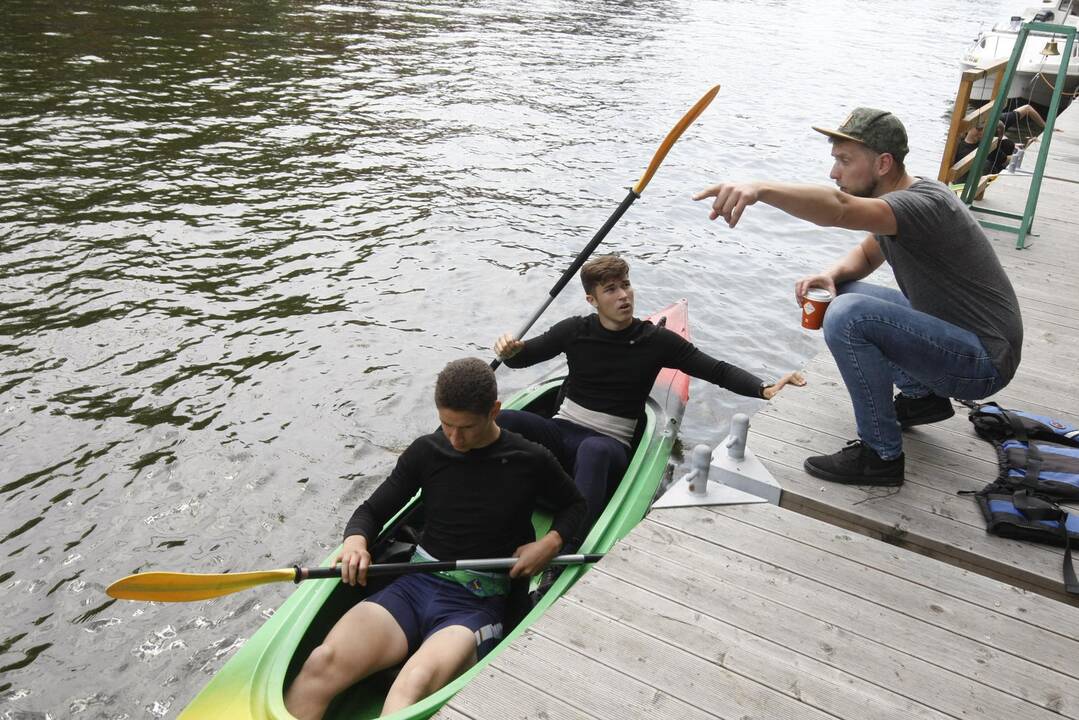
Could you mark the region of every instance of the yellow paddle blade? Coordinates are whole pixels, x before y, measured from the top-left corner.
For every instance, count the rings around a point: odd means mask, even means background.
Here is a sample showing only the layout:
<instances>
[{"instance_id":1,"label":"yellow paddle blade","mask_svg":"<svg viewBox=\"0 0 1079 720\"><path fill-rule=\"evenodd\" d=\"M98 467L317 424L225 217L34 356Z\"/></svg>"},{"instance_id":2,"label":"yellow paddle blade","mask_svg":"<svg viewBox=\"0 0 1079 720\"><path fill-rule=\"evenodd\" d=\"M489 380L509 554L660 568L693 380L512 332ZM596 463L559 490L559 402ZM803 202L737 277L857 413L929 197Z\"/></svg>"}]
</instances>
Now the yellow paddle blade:
<instances>
[{"instance_id":1,"label":"yellow paddle blade","mask_svg":"<svg viewBox=\"0 0 1079 720\"><path fill-rule=\"evenodd\" d=\"M716 85L706 92L702 97L684 116L666 136L643 175L632 189L637 195L641 194L673 145L681 135L707 107L720 90L720 86Z\"/></svg>"},{"instance_id":2,"label":"yellow paddle blade","mask_svg":"<svg viewBox=\"0 0 1079 720\"><path fill-rule=\"evenodd\" d=\"M187 602L203 600L226 595L268 583L295 580L295 569L276 570L238 573L204 574L169 572L150 572L131 575L112 583L105 591L109 596L118 599L167 602Z\"/></svg>"}]
</instances>

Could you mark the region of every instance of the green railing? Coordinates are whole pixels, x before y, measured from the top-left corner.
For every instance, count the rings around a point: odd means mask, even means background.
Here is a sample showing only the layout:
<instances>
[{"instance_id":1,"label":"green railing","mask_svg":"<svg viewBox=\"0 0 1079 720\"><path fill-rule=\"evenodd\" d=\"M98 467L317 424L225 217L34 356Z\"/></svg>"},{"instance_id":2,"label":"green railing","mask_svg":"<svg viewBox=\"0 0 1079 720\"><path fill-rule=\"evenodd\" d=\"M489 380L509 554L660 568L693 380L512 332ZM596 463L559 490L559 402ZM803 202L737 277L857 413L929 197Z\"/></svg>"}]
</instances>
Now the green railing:
<instances>
[{"instance_id":1,"label":"green railing","mask_svg":"<svg viewBox=\"0 0 1079 720\"><path fill-rule=\"evenodd\" d=\"M1017 237L1016 249L1026 248L1026 238L1030 234L1036 209L1042 179L1055 123L1060 107L1068 64L1070 60L1077 31L1075 27L1056 24L1033 22L1023 24L1020 30L1002 82L1003 91L998 96L989 115L986 128L997 128L1018 63L1029 36L1064 36L1066 40L1055 82L1044 129L1041 135L1037 160L1033 171L1025 208L1022 214L975 206L974 201L995 132L985 132L979 145L973 165L967 177L961 196L962 201L975 212L1019 221L1018 226L989 220L979 220L983 227L1015 233Z\"/></svg>"}]
</instances>

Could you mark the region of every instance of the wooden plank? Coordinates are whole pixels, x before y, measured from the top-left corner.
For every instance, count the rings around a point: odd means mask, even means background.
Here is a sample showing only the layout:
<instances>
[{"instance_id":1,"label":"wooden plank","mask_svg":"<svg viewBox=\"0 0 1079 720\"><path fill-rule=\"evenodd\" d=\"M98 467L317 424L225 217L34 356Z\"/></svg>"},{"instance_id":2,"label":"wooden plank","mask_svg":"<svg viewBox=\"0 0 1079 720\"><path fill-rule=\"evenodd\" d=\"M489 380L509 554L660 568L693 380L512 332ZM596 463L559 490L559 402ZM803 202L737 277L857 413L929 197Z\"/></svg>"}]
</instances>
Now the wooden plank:
<instances>
[{"instance_id":1,"label":"wooden plank","mask_svg":"<svg viewBox=\"0 0 1079 720\"><path fill-rule=\"evenodd\" d=\"M607 663L619 661L619 646L608 638L603 642L595 642L592 627L561 637L557 641L539 633L536 625L496 659L499 669L538 688L545 688L589 716L603 719L638 718L685 718L689 720L703 720L723 715L683 700L670 692L611 668ZM703 702L715 708L731 706L766 707L770 711L759 716L770 717L775 708L765 702L758 706L755 694L730 697L731 691L719 677L692 674L684 677L684 682L674 689L680 695L688 693L690 685L699 683L706 696ZM650 670L660 670L653 662L662 648L652 647L632 657ZM566 611L560 604L548 611L548 615ZM798 717L784 713L773 717ZM540 623L549 622L546 614Z\"/></svg>"},{"instance_id":2,"label":"wooden plank","mask_svg":"<svg viewBox=\"0 0 1079 720\"><path fill-rule=\"evenodd\" d=\"M954 432L936 439L926 425L920 432L911 431L904 433L904 451L908 465L927 466L935 472L941 470L968 478L966 486L955 489L969 489L973 482L975 490L992 481L998 474L998 463L991 444L979 438L970 430L968 421L967 435ZM796 424L811 432L828 434L835 440L823 438L816 448L823 452L833 452L845 442L856 437L856 427L852 411L836 413L829 405L822 403L798 403L790 399L781 407L758 413L751 419L751 426L767 436L782 440L789 427L776 428L774 422L787 422ZM934 481L930 485L936 488L940 484ZM807 438L805 432L798 437Z\"/></svg>"},{"instance_id":3,"label":"wooden plank","mask_svg":"<svg viewBox=\"0 0 1079 720\"><path fill-rule=\"evenodd\" d=\"M594 690L597 695L610 694L612 703L622 704L628 684L639 683L665 695L675 696L693 708L720 717L738 717L742 716L828 720L829 715L805 703L786 688L781 692L768 687L755 677L746 677L727 669L724 655L713 653L700 656L667 642L657 642L655 638L582 605L575 606L560 603L545 615L542 624L535 628L537 634L559 645L569 644L585 658L593 658L586 673L598 681L597 666L605 676ZM645 717L634 708L622 707L616 717Z\"/></svg>"},{"instance_id":4,"label":"wooden plank","mask_svg":"<svg viewBox=\"0 0 1079 720\"><path fill-rule=\"evenodd\" d=\"M1043 177L1034 222L1034 228L1039 237L1031 238L1034 248L1041 237L1042 241L1069 238L1068 234L1058 234L1046 230L1045 221L1054 221L1063 224L1075 221L1075 209L1068 204L1074 199L1075 184ZM984 201L977 203L976 207L983 207L1022 215L1026 204L1030 175L1013 175L1003 174L993 184ZM1074 260L1075 252L1055 245L1050 250L1061 253L1066 260ZM1009 238L1014 249L1015 234L1001 233L996 237ZM975 213L982 220L994 217L986 214ZM1031 166L1024 164L1028 171ZM1016 226L1019 221L1012 221Z\"/></svg>"},{"instance_id":5,"label":"wooden plank","mask_svg":"<svg viewBox=\"0 0 1079 720\"><path fill-rule=\"evenodd\" d=\"M619 549L635 550L643 556L631 562L611 563L618 576L672 600L677 593L699 612L737 618L737 625L835 666L860 678L874 677L880 686L893 687L911 699L952 714L963 714L961 708L976 697L994 717L1031 719L1067 716L1079 701L1067 684L1062 695L1059 682L1075 681L1060 673L1048 678L1044 669L1019 662L948 632L911 619L900 610L884 607L841 593L819 581L791 573L768 562L747 558L690 533L673 530L647 520L630 534ZM892 604L904 608L906 597L896 597ZM864 581L874 582L871 570ZM707 605L701 599L714 598ZM667 562L656 562L661 555Z\"/></svg>"},{"instance_id":6,"label":"wooden plank","mask_svg":"<svg viewBox=\"0 0 1079 720\"><path fill-rule=\"evenodd\" d=\"M932 486L934 481L943 485L946 473L928 473L920 467L907 468L908 481L900 488L864 488L822 481L807 475L801 467L806 456L826 451L794 445L761 435L758 429L752 429L749 445L783 488L781 505L937 558L1047 594L1065 602L1074 603L1079 599L1062 592L1062 550L1042 545L989 536L974 499L956 496L953 491Z\"/></svg>"},{"instance_id":7,"label":"wooden plank","mask_svg":"<svg viewBox=\"0 0 1079 720\"><path fill-rule=\"evenodd\" d=\"M676 602L611 574L597 571L589 574L563 602L580 605L578 612L594 612L648 636L652 642L670 644L702 658L714 660L733 672L754 679L772 689L786 693L806 704L841 718L860 718L866 706L875 708L882 716L931 719L942 719L948 716L905 697L891 687L884 687L851 675L813 657L796 652L781 643L743 629L729 621L723 609L727 604L709 604L710 611L723 617L713 617L681 602ZM568 628L544 621L544 631L566 636Z\"/></svg>"},{"instance_id":8,"label":"wooden plank","mask_svg":"<svg viewBox=\"0 0 1079 720\"><path fill-rule=\"evenodd\" d=\"M450 704L448 704L442 707L434 716L438 720L473 720L471 717L458 710L452 706L452 699Z\"/></svg>"},{"instance_id":9,"label":"wooden plank","mask_svg":"<svg viewBox=\"0 0 1079 720\"><path fill-rule=\"evenodd\" d=\"M1079 710L1079 680L1064 670L1052 671L1023 657L1039 650L1024 639L1027 627L1016 627L1008 639L1014 650L1010 653L990 652L979 641L964 637L952 627L943 627L912 615L921 600L915 592L925 590L897 578L891 579L871 568L825 553L817 554L818 565L811 562L806 548L780 556L787 545L775 542L745 553L746 548L731 549L722 533L717 533L714 523L685 524L693 509L668 514L674 521L661 530L654 525L642 526L633 541L638 549L647 550L654 543L662 543L668 556L678 553L680 563L698 573L721 566L724 579L820 620L877 640L894 651L907 653L942 669L952 671L1019 697L1036 698L1039 705L1073 717ZM891 588L883 605L852 593L853 588L879 584ZM931 604L938 604L950 611L959 603L937 592ZM705 522L716 515L697 509ZM911 562L925 561L912 555ZM969 658L978 658L982 662L970 663ZM770 581L761 582L762 572ZM707 568L699 564L709 558ZM1074 663L1066 663L1065 668L1074 668ZM933 610L922 612L933 617Z\"/></svg>"},{"instance_id":10,"label":"wooden plank","mask_svg":"<svg viewBox=\"0 0 1079 720\"><path fill-rule=\"evenodd\" d=\"M753 513L726 514L725 508L693 508L674 516L656 515L655 522L716 539L715 543L739 554L763 560L792 572L811 577L845 593L887 607L894 606L896 598L903 597L905 602L895 608L910 617L1043 667L1053 673L1066 673L1079 698L1079 663L1074 662L1079 655L1079 628L1041 628L1026 622L1024 618L1008 616L985 604L947 594L935 586L942 573L936 563L908 555L907 566L894 573L883 572L877 561L882 553L879 544L865 537L845 542L835 541L823 548L790 540L786 525L808 524L807 519L784 517L774 528L760 522L742 522L741 517L753 517ZM877 546L877 551L861 561L849 557L850 546L857 543ZM989 587L989 596L997 598L1011 589L998 583ZM1079 610L1072 609L1070 623L1079 622ZM932 565L932 571L919 576L922 565Z\"/></svg>"},{"instance_id":11,"label":"wooden plank","mask_svg":"<svg viewBox=\"0 0 1079 720\"><path fill-rule=\"evenodd\" d=\"M913 497L925 498L925 503L947 506L957 491L980 489L997 477L997 464L945 450L907 437L904 446L907 453L906 480L901 489L910 488ZM758 414L751 421L751 432L761 439L762 445L750 444L756 453L766 449L769 459L800 470L806 457L834 452L855 436L853 421L849 426L849 432L827 428L821 429L821 424L802 424L788 412L782 415ZM818 487L822 481L807 477L806 482ZM881 488L888 496L896 492L894 488ZM934 457L933 450L939 451L941 458ZM963 506L972 504L964 501Z\"/></svg>"},{"instance_id":12,"label":"wooden plank","mask_svg":"<svg viewBox=\"0 0 1079 720\"><path fill-rule=\"evenodd\" d=\"M731 520L754 526L780 536L789 542L795 542L826 551L887 573L930 588L981 608L976 614L999 615L1013 622L1031 626L1079 642L1079 623L1074 608L1046 598L1040 594L1021 590L975 573L961 570L943 571L936 563L913 561L908 553L885 547L861 535L847 533L833 526L812 520L769 504L718 507L711 510ZM986 628L991 630L998 622L991 618L986 621ZM1060 666L1075 674L1074 666L1068 663Z\"/></svg>"},{"instance_id":13,"label":"wooden plank","mask_svg":"<svg viewBox=\"0 0 1079 720\"><path fill-rule=\"evenodd\" d=\"M517 677L503 669L504 658L512 658L517 643L513 643L505 651L449 702L449 708L471 718L497 718L501 720L533 720L538 717L553 720L603 720L604 714L592 714L570 701L583 693L580 688L570 682L573 676L566 676L539 658L535 659L526 677Z\"/></svg>"}]
</instances>

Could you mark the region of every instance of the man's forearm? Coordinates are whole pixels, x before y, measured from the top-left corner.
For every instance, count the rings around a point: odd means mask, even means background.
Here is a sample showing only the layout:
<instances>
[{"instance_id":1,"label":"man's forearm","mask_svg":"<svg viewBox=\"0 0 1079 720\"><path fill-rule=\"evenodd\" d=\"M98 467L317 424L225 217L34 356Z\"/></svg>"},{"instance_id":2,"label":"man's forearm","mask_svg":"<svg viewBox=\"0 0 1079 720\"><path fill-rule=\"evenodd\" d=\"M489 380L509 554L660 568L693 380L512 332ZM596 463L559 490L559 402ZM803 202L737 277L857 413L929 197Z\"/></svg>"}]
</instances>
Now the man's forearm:
<instances>
[{"instance_id":1,"label":"man's forearm","mask_svg":"<svg viewBox=\"0 0 1079 720\"><path fill-rule=\"evenodd\" d=\"M756 183L758 200L777 208L795 217L823 226L837 226L843 214L843 197L840 191L828 187L813 185L766 182Z\"/></svg>"},{"instance_id":2,"label":"man's forearm","mask_svg":"<svg viewBox=\"0 0 1079 720\"><path fill-rule=\"evenodd\" d=\"M824 273L832 278L833 282L837 285L844 283L864 279L876 269L867 257L862 245L857 245Z\"/></svg>"}]
</instances>

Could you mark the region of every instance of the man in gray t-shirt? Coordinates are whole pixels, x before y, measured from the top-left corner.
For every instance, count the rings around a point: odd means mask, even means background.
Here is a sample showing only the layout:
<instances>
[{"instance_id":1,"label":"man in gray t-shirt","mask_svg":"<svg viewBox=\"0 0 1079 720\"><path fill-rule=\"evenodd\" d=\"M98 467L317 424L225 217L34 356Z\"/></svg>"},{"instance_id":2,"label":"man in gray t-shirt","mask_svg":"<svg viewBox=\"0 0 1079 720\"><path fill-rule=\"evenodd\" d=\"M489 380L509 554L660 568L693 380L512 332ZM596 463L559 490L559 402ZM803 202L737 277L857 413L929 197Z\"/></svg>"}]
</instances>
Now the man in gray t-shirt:
<instances>
[{"instance_id":1,"label":"man in gray t-shirt","mask_svg":"<svg viewBox=\"0 0 1079 720\"><path fill-rule=\"evenodd\" d=\"M913 177L906 172L907 137L903 125L891 112L857 107L837 130L813 128L830 137L834 162L830 176L840 188L761 182L716 185L698 194L694 199L712 198L711 220L722 216L733 229L747 206L761 201L815 224L870 232L863 241L824 273L798 279L795 290L799 304L809 288L825 288L836 296L826 309L823 332L852 400L859 437L835 454L806 458L805 471L826 480L859 485L901 485L904 475L901 428L943 420L955 414L949 398L975 400L989 396L1007 385L1019 365L1023 336L1022 320L1015 293L983 231L966 206L939 182ZM892 267L900 291L859 282L887 261ZM901 393L892 398L893 384Z\"/></svg>"}]
</instances>

